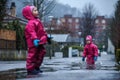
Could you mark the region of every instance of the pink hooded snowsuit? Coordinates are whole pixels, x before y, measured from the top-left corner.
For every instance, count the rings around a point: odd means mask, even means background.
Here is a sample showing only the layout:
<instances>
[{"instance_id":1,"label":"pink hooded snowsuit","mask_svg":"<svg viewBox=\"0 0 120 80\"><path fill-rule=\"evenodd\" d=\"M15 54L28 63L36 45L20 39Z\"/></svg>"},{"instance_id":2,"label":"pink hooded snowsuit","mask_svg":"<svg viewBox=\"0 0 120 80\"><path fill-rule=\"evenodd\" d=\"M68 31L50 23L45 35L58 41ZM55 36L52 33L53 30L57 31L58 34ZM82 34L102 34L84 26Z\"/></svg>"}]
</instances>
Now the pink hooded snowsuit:
<instances>
[{"instance_id":1,"label":"pink hooded snowsuit","mask_svg":"<svg viewBox=\"0 0 120 80\"><path fill-rule=\"evenodd\" d=\"M86 59L87 65L94 65L95 61L94 60L95 55L97 58L98 54L98 49L96 45L92 43L92 36L88 35L86 38L86 40L90 40L90 43L85 45L83 53L83 57L87 57L87 61Z\"/></svg>"},{"instance_id":2,"label":"pink hooded snowsuit","mask_svg":"<svg viewBox=\"0 0 120 80\"><path fill-rule=\"evenodd\" d=\"M41 22L38 18L34 17L31 10L31 6L27 6L23 8L22 13L24 17L28 20L28 22L25 28L25 35L28 48L27 62L26 64L27 70L34 70L35 68L39 68L43 60L44 54L45 56L46 51L43 45L47 43L47 33L45 31ZM33 39L34 41L35 39L39 39L40 40L39 45L40 43L39 47L35 47L33 43Z\"/></svg>"}]
</instances>

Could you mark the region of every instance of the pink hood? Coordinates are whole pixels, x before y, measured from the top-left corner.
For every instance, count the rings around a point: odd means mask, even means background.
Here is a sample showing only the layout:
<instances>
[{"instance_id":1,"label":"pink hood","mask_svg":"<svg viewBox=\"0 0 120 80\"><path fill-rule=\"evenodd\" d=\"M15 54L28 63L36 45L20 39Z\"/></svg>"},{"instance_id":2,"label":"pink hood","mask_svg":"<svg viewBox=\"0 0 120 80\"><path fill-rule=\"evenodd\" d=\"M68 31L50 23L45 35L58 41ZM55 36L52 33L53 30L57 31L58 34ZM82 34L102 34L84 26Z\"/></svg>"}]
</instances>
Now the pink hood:
<instances>
[{"instance_id":1,"label":"pink hood","mask_svg":"<svg viewBox=\"0 0 120 80\"><path fill-rule=\"evenodd\" d=\"M86 40L90 40L92 43L92 36L90 35L89 34L86 38Z\"/></svg>"},{"instance_id":2,"label":"pink hood","mask_svg":"<svg viewBox=\"0 0 120 80\"><path fill-rule=\"evenodd\" d=\"M35 19L35 18L32 14L31 7L33 6L28 6L30 5L26 6L25 6L22 11L23 16L27 19L30 20Z\"/></svg>"},{"instance_id":3,"label":"pink hood","mask_svg":"<svg viewBox=\"0 0 120 80\"><path fill-rule=\"evenodd\" d=\"M27 6L23 8L22 13L25 18L28 19L28 22L25 28L25 35L28 47L34 47L33 40L35 39L39 39L40 41L40 43L38 44L43 45L47 43L47 35L46 31L45 31L43 26L40 20L39 19L39 18L34 17L32 14L32 10L34 6Z\"/></svg>"}]
</instances>

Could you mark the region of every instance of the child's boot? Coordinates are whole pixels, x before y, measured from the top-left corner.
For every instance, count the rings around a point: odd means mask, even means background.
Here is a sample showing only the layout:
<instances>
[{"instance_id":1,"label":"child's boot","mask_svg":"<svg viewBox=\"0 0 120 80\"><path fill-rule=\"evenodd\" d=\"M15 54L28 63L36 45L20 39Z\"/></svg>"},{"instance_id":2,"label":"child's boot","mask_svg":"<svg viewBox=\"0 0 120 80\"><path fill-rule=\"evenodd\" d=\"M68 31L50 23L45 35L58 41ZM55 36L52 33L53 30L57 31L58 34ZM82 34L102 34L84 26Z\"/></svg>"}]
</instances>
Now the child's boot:
<instances>
[{"instance_id":1,"label":"child's boot","mask_svg":"<svg viewBox=\"0 0 120 80\"><path fill-rule=\"evenodd\" d=\"M36 70L30 70L32 71L27 71L28 75L37 75L39 72Z\"/></svg>"},{"instance_id":2,"label":"child's boot","mask_svg":"<svg viewBox=\"0 0 120 80\"><path fill-rule=\"evenodd\" d=\"M40 68L35 68L37 72L38 71L39 73L43 73L43 72Z\"/></svg>"}]
</instances>

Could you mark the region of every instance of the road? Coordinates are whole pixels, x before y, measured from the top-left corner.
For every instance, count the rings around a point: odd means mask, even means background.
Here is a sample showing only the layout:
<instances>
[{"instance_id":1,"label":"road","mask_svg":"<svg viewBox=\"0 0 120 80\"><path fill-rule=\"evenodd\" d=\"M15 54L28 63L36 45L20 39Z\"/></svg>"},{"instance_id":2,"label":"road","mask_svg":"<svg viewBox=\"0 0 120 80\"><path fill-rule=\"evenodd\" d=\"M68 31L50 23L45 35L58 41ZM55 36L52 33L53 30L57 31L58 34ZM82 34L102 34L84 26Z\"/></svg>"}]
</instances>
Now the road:
<instances>
[{"instance_id":1,"label":"road","mask_svg":"<svg viewBox=\"0 0 120 80\"><path fill-rule=\"evenodd\" d=\"M101 66L102 67L98 70L87 70L80 67L80 63L82 63L81 60L81 58L75 58L77 57L71 58L67 58L55 59L55 58L50 60L46 59L46 61L45 59L42 66L42 70L45 72L36 76L27 76L26 70L24 68L18 69L13 69L13 71L6 71L7 73L9 72L9 80L120 80L120 70L117 70L117 68L115 66L114 56L112 55L101 55L103 56L99 57L98 61L102 63ZM5 74L4 70L2 73L4 73L3 75L0 75L0 80L8 80L8 75Z\"/></svg>"}]
</instances>

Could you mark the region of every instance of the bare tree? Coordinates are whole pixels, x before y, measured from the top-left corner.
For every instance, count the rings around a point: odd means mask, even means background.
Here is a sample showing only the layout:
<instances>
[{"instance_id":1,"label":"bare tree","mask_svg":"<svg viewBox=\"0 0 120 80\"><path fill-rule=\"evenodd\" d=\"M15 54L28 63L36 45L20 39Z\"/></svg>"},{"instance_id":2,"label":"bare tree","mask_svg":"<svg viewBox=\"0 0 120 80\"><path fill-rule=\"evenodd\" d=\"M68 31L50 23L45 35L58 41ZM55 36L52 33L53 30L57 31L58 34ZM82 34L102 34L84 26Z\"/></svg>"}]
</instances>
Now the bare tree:
<instances>
[{"instance_id":1,"label":"bare tree","mask_svg":"<svg viewBox=\"0 0 120 80\"><path fill-rule=\"evenodd\" d=\"M119 48L120 48L120 0L118 0L118 1L115 7L115 11L112 22L111 29L111 35L110 36L113 43L116 49Z\"/></svg>"},{"instance_id":2,"label":"bare tree","mask_svg":"<svg viewBox=\"0 0 120 80\"><path fill-rule=\"evenodd\" d=\"M110 35L111 41L112 41L114 46L115 46L115 55L116 61L120 66L120 55L119 51L120 47L120 0L118 0L115 6L115 10L114 15L112 21L111 28L110 32L111 31Z\"/></svg>"},{"instance_id":3,"label":"bare tree","mask_svg":"<svg viewBox=\"0 0 120 80\"><path fill-rule=\"evenodd\" d=\"M33 0L33 3L37 8L40 14L39 15L40 19L41 18L49 14L55 6L56 2L56 0Z\"/></svg>"},{"instance_id":4,"label":"bare tree","mask_svg":"<svg viewBox=\"0 0 120 80\"><path fill-rule=\"evenodd\" d=\"M1 23L5 15L6 11L6 6L7 0L1 0L0 3L0 23Z\"/></svg>"},{"instance_id":5,"label":"bare tree","mask_svg":"<svg viewBox=\"0 0 120 80\"><path fill-rule=\"evenodd\" d=\"M94 31L95 27L94 29L94 22L96 21L94 21L97 14L97 12L92 4L88 3L88 5L87 3L83 9L82 18L83 18L82 22L83 20L82 25L83 23L83 30L84 44L85 42L85 37L88 35L92 35L93 37L95 32Z\"/></svg>"}]
</instances>

